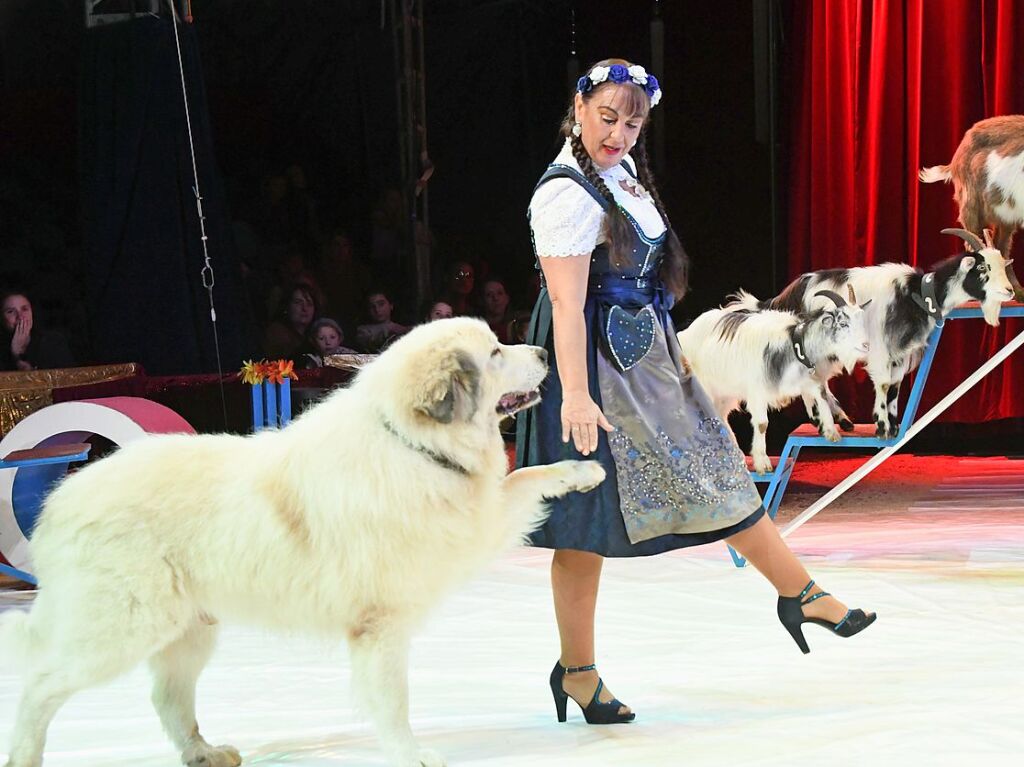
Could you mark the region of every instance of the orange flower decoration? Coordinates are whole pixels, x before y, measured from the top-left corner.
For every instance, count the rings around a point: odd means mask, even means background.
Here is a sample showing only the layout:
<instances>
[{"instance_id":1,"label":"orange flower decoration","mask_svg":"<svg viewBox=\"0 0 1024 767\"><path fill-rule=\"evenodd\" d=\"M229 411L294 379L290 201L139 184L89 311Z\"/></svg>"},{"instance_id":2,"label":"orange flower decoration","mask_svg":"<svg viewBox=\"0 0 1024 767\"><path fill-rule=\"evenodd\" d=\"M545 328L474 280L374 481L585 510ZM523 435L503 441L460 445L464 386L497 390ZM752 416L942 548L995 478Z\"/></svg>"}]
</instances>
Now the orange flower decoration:
<instances>
[{"instance_id":1,"label":"orange flower decoration","mask_svg":"<svg viewBox=\"0 0 1024 767\"><path fill-rule=\"evenodd\" d=\"M246 361L239 374L243 383L251 385L258 385L266 381L277 384L282 383L285 378L294 379L299 378L294 370L294 362L290 360L284 360L268 361L264 359L258 362Z\"/></svg>"},{"instance_id":2,"label":"orange flower decoration","mask_svg":"<svg viewBox=\"0 0 1024 767\"><path fill-rule=\"evenodd\" d=\"M294 379L298 379L294 371L294 363L290 360L278 360L266 364L267 379L273 383L277 384L281 384L285 378Z\"/></svg>"},{"instance_id":3,"label":"orange flower decoration","mask_svg":"<svg viewBox=\"0 0 1024 767\"><path fill-rule=\"evenodd\" d=\"M263 377L260 369L261 363L250 360L245 361L240 372L240 376L243 383L251 385L257 385L262 383Z\"/></svg>"}]
</instances>

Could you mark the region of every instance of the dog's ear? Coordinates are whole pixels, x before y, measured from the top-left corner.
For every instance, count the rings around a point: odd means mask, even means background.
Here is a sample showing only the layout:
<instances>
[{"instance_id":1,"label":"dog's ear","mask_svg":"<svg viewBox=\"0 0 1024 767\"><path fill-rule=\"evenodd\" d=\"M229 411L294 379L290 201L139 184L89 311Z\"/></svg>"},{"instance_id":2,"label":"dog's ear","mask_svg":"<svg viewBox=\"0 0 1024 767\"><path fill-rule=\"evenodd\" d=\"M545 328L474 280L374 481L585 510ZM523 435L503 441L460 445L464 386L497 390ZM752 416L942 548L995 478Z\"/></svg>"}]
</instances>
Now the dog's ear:
<instances>
[{"instance_id":1,"label":"dog's ear","mask_svg":"<svg viewBox=\"0 0 1024 767\"><path fill-rule=\"evenodd\" d=\"M456 419L469 420L477 412L480 381L480 371L470 357L462 352L454 352L446 357L436 368L429 377L427 384L414 407L416 411L440 423L450 423Z\"/></svg>"}]
</instances>

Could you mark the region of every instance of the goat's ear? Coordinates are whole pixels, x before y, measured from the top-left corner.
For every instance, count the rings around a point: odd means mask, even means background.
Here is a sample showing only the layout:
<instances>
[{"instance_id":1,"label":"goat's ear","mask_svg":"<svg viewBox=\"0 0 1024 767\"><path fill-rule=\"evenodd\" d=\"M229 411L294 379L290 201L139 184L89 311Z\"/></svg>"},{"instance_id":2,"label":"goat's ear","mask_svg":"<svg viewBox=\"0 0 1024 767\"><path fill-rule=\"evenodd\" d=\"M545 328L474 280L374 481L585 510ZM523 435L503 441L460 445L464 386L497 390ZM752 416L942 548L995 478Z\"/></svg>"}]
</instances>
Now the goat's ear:
<instances>
[{"instance_id":1,"label":"goat's ear","mask_svg":"<svg viewBox=\"0 0 1024 767\"><path fill-rule=\"evenodd\" d=\"M848 291L849 304L857 304L856 298L855 291L852 283L847 283Z\"/></svg>"},{"instance_id":2,"label":"goat's ear","mask_svg":"<svg viewBox=\"0 0 1024 767\"><path fill-rule=\"evenodd\" d=\"M965 274L971 270L975 266L977 259L973 256L965 256L960 260L959 271Z\"/></svg>"},{"instance_id":3,"label":"goat's ear","mask_svg":"<svg viewBox=\"0 0 1024 767\"><path fill-rule=\"evenodd\" d=\"M862 310L869 306L872 303L873 299L870 299L859 306Z\"/></svg>"}]
</instances>

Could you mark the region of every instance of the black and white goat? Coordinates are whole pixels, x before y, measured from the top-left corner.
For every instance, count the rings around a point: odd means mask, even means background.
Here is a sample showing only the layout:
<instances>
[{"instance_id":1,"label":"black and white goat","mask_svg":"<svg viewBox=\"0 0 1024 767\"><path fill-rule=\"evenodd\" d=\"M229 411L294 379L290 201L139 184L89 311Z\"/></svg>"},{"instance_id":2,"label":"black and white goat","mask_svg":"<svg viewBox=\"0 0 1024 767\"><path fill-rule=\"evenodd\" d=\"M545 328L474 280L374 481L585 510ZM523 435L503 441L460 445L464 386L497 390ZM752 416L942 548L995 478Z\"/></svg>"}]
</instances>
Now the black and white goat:
<instances>
[{"instance_id":1,"label":"black and white goat","mask_svg":"<svg viewBox=\"0 0 1024 767\"><path fill-rule=\"evenodd\" d=\"M1007 274L1008 261L992 246L990 234L986 231L987 246L973 233L960 229L946 229L942 232L962 237L972 251L944 259L926 273L907 264L887 263L872 266L818 271L801 275L773 299L756 303L757 308L796 311L812 311L822 307L821 290L841 291L850 285L862 300L875 302L865 313L870 347L866 367L875 389L874 416L877 436L884 438L895 438L899 428L898 397L902 379L917 367L929 335L941 319L954 307L972 300L980 301L987 324L998 325L1000 305L1014 296ZM833 416L841 410L834 397L825 391Z\"/></svg>"},{"instance_id":2,"label":"black and white goat","mask_svg":"<svg viewBox=\"0 0 1024 767\"><path fill-rule=\"evenodd\" d=\"M840 435L822 391L827 380L842 368L851 369L868 353L868 337L865 327L863 306L858 306L852 289L849 304L836 292L824 290L818 294L835 305L829 309L820 308L808 313L751 310L742 304L758 300L746 293L740 293L738 303L703 313L677 335L684 361L711 397L724 420L744 402L754 425L751 453L755 470L762 474L773 470L765 448L769 408L781 408L797 397L801 397L824 436L832 441L839 441Z\"/></svg>"}]
</instances>

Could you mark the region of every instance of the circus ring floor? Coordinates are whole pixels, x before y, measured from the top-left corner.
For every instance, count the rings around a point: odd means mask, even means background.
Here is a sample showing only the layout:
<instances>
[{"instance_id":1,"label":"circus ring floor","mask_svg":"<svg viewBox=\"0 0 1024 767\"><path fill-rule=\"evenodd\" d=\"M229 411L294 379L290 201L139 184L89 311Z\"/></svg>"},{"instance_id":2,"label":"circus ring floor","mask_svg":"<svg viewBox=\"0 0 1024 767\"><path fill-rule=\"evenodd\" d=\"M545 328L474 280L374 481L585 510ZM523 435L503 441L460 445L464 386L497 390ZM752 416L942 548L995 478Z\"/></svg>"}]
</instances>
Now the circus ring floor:
<instances>
[{"instance_id":1,"label":"circus ring floor","mask_svg":"<svg viewBox=\"0 0 1024 767\"><path fill-rule=\"evenodd\" d=\"M414 642L411 664L412 725L423 745L441 750L452 766L703 765L967 765L1015 763L1024 751L1024 665L1020 661L1024 616L1024 460L898 456L799 531L789 541L819 581L852 603L879 611L879 621L863 634L845 641L807 625L812 654L803 656L775 619L773 590L754 571L734 569L722 545L606 565L598 611L599 665L614 692L639 712L635 724L590 728L573 708L567 724L558 725L545 681L558 652L548 582L549 551L524 549L513 552L445 602ZM348 696L348 665L344 649L229 626L199 686L199 719L210 742L236 744L248 765L314 767L385 764L368 727ZM179 763L149 704L148 676L142 668L114 683L78 694L61 710L50 731L46 762L49 767L168 767ZM799 512L864 458L801 461L781 517ZM4 674L0 679L0 754L7 747L16 704L17 678ZM0 609L19 609L31 602L32 592L0 590Z\"/></svg>"}]
</instances>

